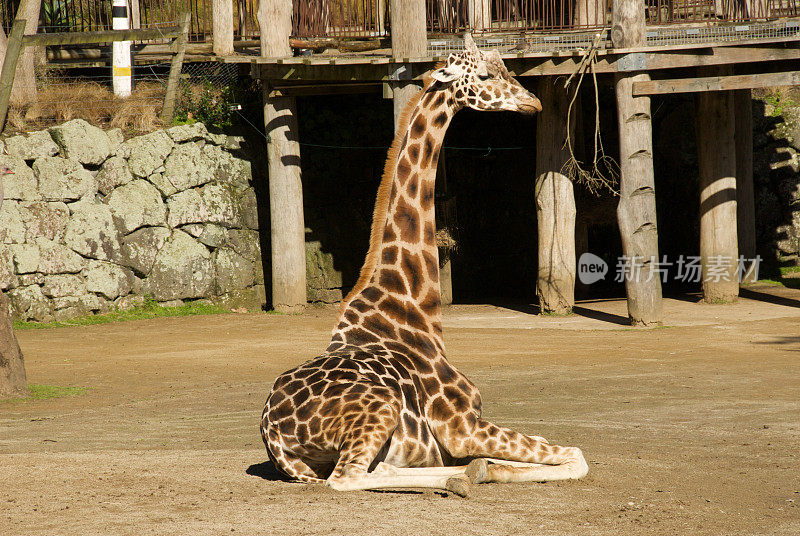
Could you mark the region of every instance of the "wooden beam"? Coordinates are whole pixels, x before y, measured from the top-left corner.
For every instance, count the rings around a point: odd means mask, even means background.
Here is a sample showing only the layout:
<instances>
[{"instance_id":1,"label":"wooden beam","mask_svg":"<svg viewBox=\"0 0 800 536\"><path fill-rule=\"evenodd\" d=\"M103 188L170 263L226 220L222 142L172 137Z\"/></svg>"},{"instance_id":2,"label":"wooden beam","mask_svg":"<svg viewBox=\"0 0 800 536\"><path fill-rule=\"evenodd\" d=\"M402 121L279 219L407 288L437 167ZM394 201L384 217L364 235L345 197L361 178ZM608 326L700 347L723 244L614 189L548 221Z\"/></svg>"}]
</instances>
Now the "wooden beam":
<instances>
[{"instance_id":1,"label":"wooden beam","mask_svg":"<svg viewBox=\"0 0 800 536\"><path fill-rule=\"evenodd\" d=\"M364 56L357 58L347 58L351 63L345 67L338 65L304 65L301 58L257 58L240 56L219 58L224 63L255 63L261 65L261 77L265 79L300 80L327 80L390 81L390 74L399 65L387 57ZM766 62L800 61L800 50L794 42L791 47L726 47L711 49L703 54L676 52L646 53L645 58L648 71L704 66L743 64ZM556 57L552 55L536 55L538 56L512 57L504 60L513 76L525 76L569 75L575 71L581 60L581 56ZM423 61L410 61L412 80L420 81L436 62L435 58L428 58ZM618 73L618 55L599 56L595 68L597 73Z\"/></svg>"},{"instance_id":2,"label":"wooden beam","mask_svg":"<svg viewBox=\"0 0 800 536\"><path fill-rule=\"evenodd\" d=\"M677 79L653 80L645 82L638 82L633 85L633 92L634 96L644 95L682 93L749 89L781 86L800 85L800 71L789 71L787 72L768 73Z\"/></svg>"},{"instance_id":3,"label":"wooden beam","mask_svg":"<svg viewBox=\"0 0 800 536\"><path fill-rule=\"evenodd\" d=\"M288 97L330 95L370 93L378 93L382 91L382 86L377 83L370 84L304 84L272 87L268 97Z\"/></svg>"},{"instance_id":4,"label":"wooden beam","mask_svg":"<svg viewBox=\"0 0 800 536\"><path fill-rule=\"evenodd\" d=\"M52 33L43 33L24 36L23 41L23 46L51 46L101 43L123 41L144 41L176 38L180 33L180 26L171 26L162 28L131 30L113 30L93 32L74 32Z\"/></svg>"}]
</instances>

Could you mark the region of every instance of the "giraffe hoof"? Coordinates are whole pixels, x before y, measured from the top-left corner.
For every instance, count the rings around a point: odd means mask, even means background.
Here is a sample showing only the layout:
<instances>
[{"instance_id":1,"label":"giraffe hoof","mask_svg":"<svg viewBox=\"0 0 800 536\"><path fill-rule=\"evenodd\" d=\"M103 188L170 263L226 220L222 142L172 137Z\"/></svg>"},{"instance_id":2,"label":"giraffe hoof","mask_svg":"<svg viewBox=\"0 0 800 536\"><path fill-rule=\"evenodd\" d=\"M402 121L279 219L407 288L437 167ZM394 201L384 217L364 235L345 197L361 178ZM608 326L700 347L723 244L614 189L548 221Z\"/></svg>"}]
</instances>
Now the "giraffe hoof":
<instances>
[{"instance_id":1,"label":"giraffe hoof","mask_svg":"<svg viewBox=\"0 0 800 536\"><path fill-rule=\"evenodd\" d=\"M466 467L465 474L471 483L477 484L485 482L488 475L488 462L482 458L478 458L471 461Z\"/></svg>"},{"instance_id":2,"label":"giraffe hoof","mask_svg":"<svg viewBox=\"0 0 800 536\"><path fill-rule=\"evenodd\" d=\"M470 480L464 475L456 475L448 479L446 483L446 489L451 492L461 497L468 498L471 486Z\"/></svg>"}]
</instances>

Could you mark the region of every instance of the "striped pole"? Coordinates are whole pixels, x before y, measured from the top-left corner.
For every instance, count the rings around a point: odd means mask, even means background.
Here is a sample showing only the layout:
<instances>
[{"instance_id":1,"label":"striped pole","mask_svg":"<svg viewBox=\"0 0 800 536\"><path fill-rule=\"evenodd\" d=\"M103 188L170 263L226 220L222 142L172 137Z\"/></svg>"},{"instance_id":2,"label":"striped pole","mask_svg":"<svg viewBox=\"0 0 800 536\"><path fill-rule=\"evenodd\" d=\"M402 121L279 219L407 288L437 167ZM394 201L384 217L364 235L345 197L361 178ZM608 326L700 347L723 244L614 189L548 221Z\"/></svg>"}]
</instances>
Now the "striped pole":
<instances>
[{"instance_id":1,"label":"striped pole","mask_svg":"<svg viewBox=\"0 0 800 536\"><path fill-rule=\"evenodd\" d=\"M121 41L112 43L112 63L113 85L114 95L121 97L127 97L131 95L132 83L131 58L131 41ZM125 30L129 29L129 25L127 0L113 0L112 15L112 30Z\"/></svg>"}]
</instances>

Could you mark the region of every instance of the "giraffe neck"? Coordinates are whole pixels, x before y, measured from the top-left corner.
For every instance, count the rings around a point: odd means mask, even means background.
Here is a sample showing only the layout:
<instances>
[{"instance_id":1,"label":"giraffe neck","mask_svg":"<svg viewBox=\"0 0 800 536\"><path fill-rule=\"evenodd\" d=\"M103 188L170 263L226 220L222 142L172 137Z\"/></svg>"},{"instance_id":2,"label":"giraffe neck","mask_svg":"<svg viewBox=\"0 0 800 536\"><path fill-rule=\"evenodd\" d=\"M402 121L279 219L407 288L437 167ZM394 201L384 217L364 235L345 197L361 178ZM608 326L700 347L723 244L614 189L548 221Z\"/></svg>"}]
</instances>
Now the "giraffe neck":
<instances>
[{"instance_id":1,"label":"giraffe neck","mask_svg":"<svg viewBox=\"0 0 800 536\"><path fill-rule=\"evenodd\" d=\"M443 353L438 255L435 233L434 187L439 153L447 127L456 111L449 89L437 89L437 85L429 83L409 103L401 118L395 139L391 148L378 194L372 227L370 247L358 281L343 302L339 320L333 332L333 345L340 343L363 345L388 339L419 344L420 336L429 341Z\"/></svg>"}]
</instances>

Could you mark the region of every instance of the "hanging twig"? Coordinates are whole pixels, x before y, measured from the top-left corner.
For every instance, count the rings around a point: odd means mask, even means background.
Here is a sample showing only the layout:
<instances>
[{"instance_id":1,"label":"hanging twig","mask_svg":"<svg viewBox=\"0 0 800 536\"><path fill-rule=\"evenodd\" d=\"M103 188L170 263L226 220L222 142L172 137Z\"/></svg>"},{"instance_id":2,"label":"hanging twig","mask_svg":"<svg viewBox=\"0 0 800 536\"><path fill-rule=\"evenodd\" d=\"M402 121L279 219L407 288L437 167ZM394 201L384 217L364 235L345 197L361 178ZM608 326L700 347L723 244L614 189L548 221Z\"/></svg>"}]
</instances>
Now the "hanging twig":
<instances>
[{"instance_id":1,"label":"hanging twig","mask_svg":"<svg viewBox=\"0 0 800 536\"><path fill-rule=\"evenodd\" d=\"M577 76L577 83L568 108L566 126L566 137L564 146L568 148L570 156L560 171L571 180L582 184L592 193L598 196L601 189L605 188L615 194L619 194L615 188L618 183L619 173L619 166L615 160L604 153L600 132L599 101L599 93L595 65L600 43L601 35L597 33L591 46L584 55L578 67L566 81L564 86L567 91L573 79ZM570 130L572 109L580 93L580 88L587 68L591 70L594 85L595 111L594 155L590 170L585 169L575 155Z\"/></svg>"}]
</instances>

